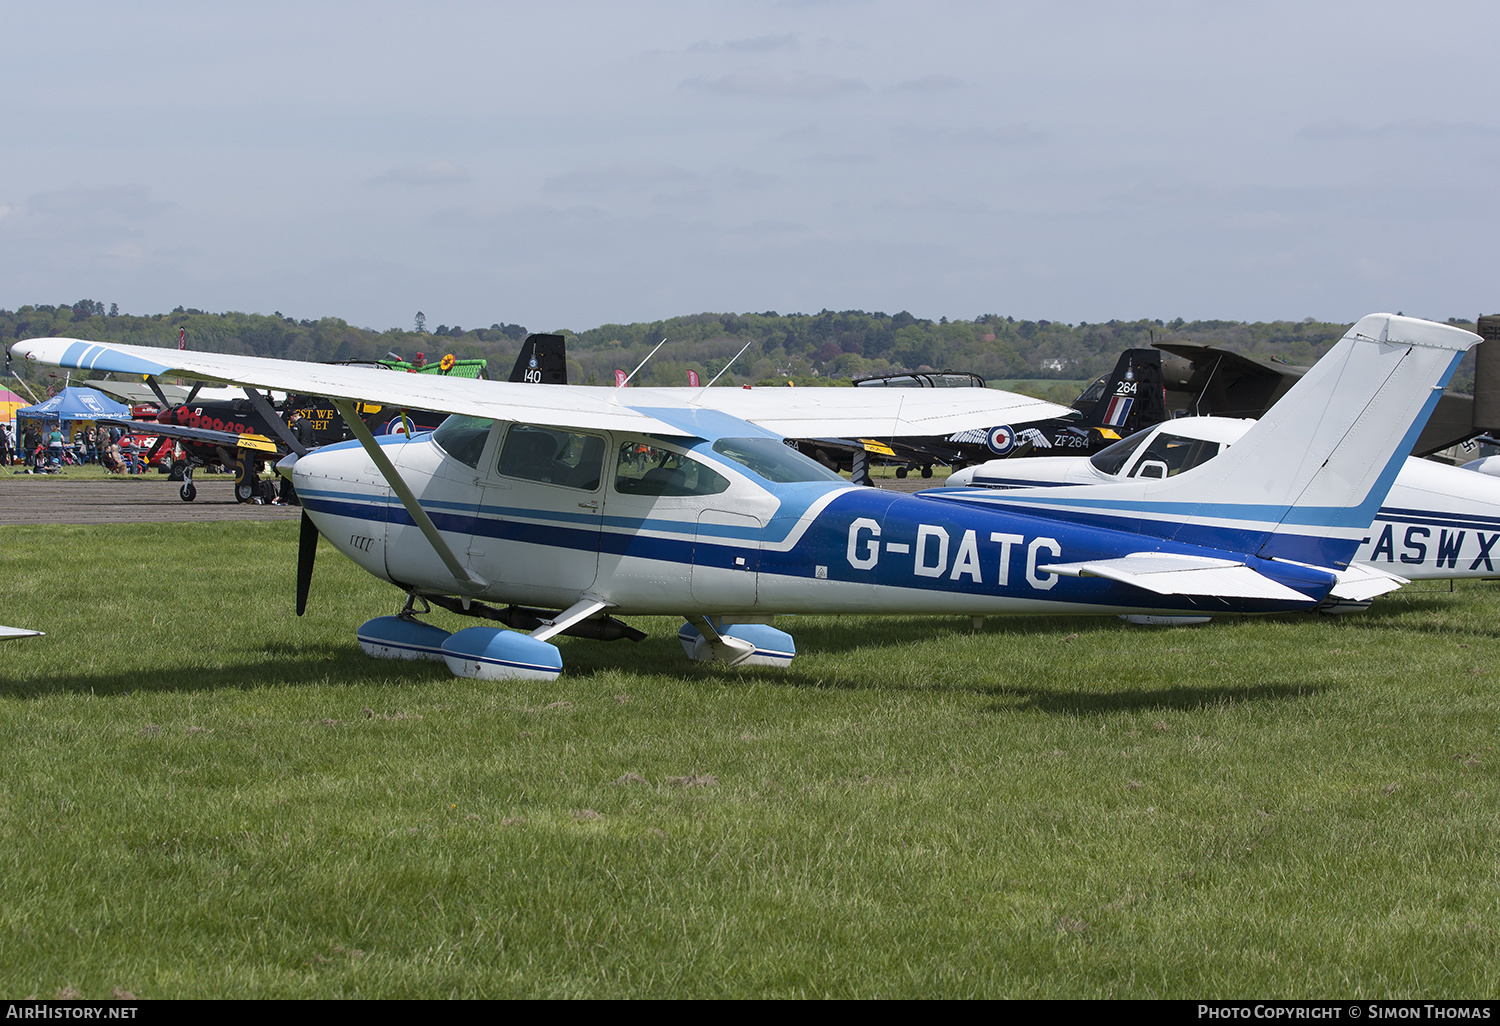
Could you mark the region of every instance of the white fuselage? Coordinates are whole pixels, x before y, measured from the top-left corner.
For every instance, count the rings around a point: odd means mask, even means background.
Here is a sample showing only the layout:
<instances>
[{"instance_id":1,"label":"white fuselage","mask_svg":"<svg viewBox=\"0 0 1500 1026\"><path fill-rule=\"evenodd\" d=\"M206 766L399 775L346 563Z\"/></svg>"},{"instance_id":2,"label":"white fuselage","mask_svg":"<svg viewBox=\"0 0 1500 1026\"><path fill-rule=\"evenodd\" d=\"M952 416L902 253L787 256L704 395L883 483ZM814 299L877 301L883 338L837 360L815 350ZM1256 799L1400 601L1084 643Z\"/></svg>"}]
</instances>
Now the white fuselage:
<instances>
[{"instance_id":1,"label":"white fuselage","mask_svg":"<svg viewBox=\"0 0 1500 1026\"><path fill-rule=\"evenodd\" d=\"M684 614L690 611L745 617L804 612L932 613L1109 612L1171 613L1193 603L1182 596L1157 595L1110 580L1050 574L1046 565L1133 551L1140 547L1138 536L922 496L857 487L836 479L774 483L759 479L701 441L690 449L658 439L640 440L699 460L729 483L717 494L684 496L627 494L616 477L635 438L602 432L605 472L589 484L524 480L501 472L497 459L505 432L517 426L497 421L471 467L452 456L428 435L384 439L381 445L458 561L485 583L472 599L563 609L590 595L622 614ZM463 590L358 442L322 448L297 461L291 473L299 495L321 533L366 571L416 593L459 595ZM1198 546L1168 545L1172 550L1197 551Z\"/></svg>"}]
</instances>

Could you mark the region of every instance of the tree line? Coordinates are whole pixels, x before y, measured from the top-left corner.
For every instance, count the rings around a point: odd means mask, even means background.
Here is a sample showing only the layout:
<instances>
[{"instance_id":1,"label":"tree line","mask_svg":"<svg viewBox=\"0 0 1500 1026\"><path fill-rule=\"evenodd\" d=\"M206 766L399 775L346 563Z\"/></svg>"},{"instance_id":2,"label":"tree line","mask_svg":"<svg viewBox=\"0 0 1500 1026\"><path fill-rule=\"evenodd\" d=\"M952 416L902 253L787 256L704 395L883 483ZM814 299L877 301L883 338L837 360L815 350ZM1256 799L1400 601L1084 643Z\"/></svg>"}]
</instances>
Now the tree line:
<instances>
[{"instance_id":1,"label":"tree line","mask_svg":"<svg viewBox=\"0 0 1500 1026\"><path fill-rule=\"evenodd\" d=\"M579 383L610 384L616 367L630 372L659 342L666 342L632 382L643 385L683 385L692 369L705 382L723 370L719 384L848 384L856 377L913 370L957 370L977 373L993 383L1019 379L1043 383L1039 394L1058 395L1111 369L1121 350L1167 340L1188 340L1299 365L1310 365L1340 338L1349 325L1308 319L1267 321L1119 319L1096 323L1028 320L988 313L970 320L924 319L910 313L823 310L817 313L702 313L649 322L604 325L586 330L549 329L568 338L570 380ZM140 345L176 347L179 329L186 329L189 349L308 361L367 361L396 356L488 358L491 377L505 377L528 330L521 325L498 322L481 329L442 324L428 331L425 313L415 315L412 328L374 329L354 326L339 317L298 320L281 314L213 313L182 307L157 315L124 314L115 306L87 299L68 304L38 304L0 311L0 338L11 340L55 336ZM1452 385L1462 391L1472 384L1472 353ZM48 384L50 369L17 367L35 383ZM1449 317L1448 322L1473 330L1473 322Z\"/></svg>"}]
</instances>

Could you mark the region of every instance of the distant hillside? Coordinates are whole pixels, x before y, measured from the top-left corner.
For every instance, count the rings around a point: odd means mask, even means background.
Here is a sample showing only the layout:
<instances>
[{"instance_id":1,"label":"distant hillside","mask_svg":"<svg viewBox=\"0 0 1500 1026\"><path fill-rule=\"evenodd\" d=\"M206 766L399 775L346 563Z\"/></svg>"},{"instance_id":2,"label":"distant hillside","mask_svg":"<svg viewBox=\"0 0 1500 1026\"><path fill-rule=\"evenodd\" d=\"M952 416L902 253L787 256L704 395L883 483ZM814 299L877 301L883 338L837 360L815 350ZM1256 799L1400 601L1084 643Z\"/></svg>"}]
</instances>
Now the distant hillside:
<instances>
[{"instance_id":1,"label":"distant hillside","mask_svg":"<svg viewBox=\"0 0 1500 1026\"><path fill-rule=\"evenodd\" d=\"M1131 320L1073 324L987 315L974 320L925 320L901 313L825 310L815 314L696 314L647 323L609 324L579 332L556 328L569 336L571 381L608 384L616 367L629 371L664 337L668 342L634 380L643 385L685 384L690 368L707 380L749 343L720 383L779 382L790 378L800 384L840 384L862 375L926 368L973 371L989 379L1090 379L1109 370L1121 350L1171 338L1218 345L1295 364L1311 364L1339 338L1349 325L1308 320L1260 322ZM482 330L440 325L430 332L360 328L334 317L299 321L277 314L211 313L180 307L170 313L144 316L121 314L89 299L72 304L23 306L14 311L0 310L0 338L11 340L58 335L144 345L175 347L179 328L187 329L189 349L314 361L369 360L395 352L407 357L420 351L430 360L446 355L490 358L492 378L507 374L527 328L500 322ZM1472 380L1472 356L1453 382L1464 390ZM48 372L30 368L26 371L37 381ZM1450 318L1449 322L1472 329L1474 323Z\"/></svg>"}]
</instances>

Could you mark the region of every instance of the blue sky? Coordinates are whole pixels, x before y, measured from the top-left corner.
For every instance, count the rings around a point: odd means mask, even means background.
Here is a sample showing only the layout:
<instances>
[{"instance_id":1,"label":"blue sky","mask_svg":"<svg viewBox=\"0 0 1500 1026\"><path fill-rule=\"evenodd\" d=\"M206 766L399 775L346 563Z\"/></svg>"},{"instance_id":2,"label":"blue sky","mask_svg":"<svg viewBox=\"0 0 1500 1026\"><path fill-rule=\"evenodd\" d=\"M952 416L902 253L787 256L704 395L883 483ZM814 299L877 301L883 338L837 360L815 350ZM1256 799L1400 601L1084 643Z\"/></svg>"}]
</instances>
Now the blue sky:
<instances>
[{"instance_id":1,"label":"blue sky","mask_svg":"<svg viewBox=\"0 0 1500 1026\"><path fill-rule=\"evenodd\" d=\"M0 65L0 306L93 298L141 314L178 306L340 317L368 327L409 326L418 308L435 324L584 328L703 311L901 310L956 319L990 312L1074 322L1127 316L1350 319L1380 309L1441 318L1500 310L1500 113L1495 4L793 2L599 3L7 4L7 53Z\"/></svg>"}]
</instances>

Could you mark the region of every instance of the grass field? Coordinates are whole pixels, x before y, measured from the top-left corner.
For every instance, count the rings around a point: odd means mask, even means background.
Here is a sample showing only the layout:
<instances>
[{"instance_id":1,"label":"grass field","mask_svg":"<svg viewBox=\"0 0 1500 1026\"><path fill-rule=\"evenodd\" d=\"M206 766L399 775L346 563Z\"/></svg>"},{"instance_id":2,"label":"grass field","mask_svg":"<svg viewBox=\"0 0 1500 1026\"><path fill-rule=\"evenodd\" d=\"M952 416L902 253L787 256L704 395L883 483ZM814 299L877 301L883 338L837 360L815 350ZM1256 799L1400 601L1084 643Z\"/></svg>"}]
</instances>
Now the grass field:
<instances>
[{"instance_id":1,"label":"grass field","mask_svg":"<svg viewBox=\"0 0 1500 1026\"><path fill-rule=\"evenodd\" d=\"M1111 619L993 619L977 633L964 618L781 618L802 652L790 672L705 669L683 659L672 620L639 620L651 637L639 645L562 639L565 676L550 684L457 681L441 665L376 662L359 654L352 631L364 618L395 611L397 595L324 547L308 616L291 615L296 524L0 528L6 588L0 623L45 629L49 637L6 644L0 669L0 994L105 997L117 986L141 996L1216 996L1479 997L1500 990L1499 586L1400 592L1358 616L1223 620L1198 628L1138 630ZM432 620L451 629L472 623L443 613Z\"/></svg>"}]
</instances>

